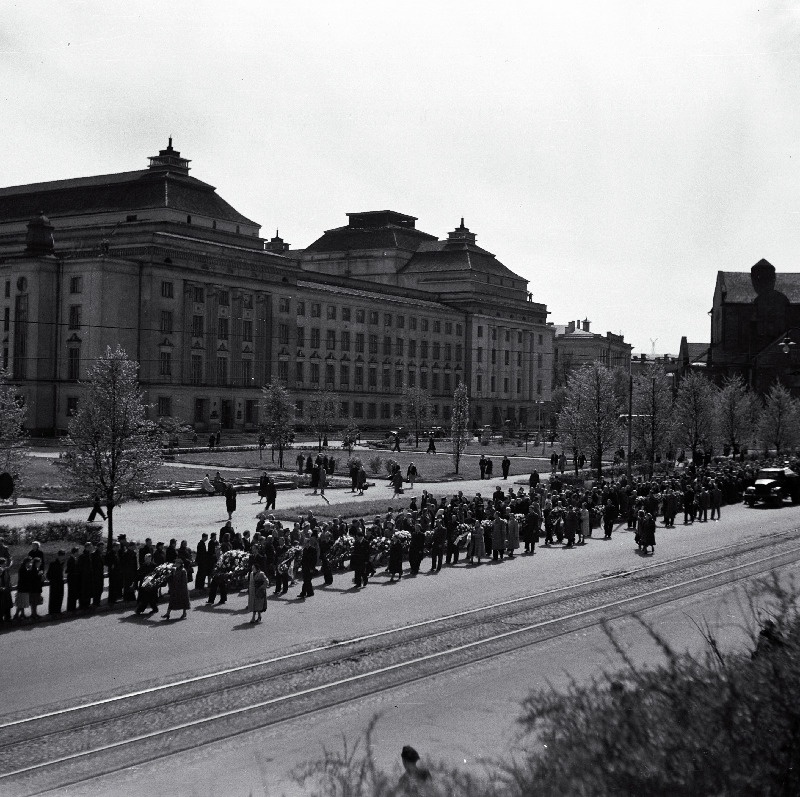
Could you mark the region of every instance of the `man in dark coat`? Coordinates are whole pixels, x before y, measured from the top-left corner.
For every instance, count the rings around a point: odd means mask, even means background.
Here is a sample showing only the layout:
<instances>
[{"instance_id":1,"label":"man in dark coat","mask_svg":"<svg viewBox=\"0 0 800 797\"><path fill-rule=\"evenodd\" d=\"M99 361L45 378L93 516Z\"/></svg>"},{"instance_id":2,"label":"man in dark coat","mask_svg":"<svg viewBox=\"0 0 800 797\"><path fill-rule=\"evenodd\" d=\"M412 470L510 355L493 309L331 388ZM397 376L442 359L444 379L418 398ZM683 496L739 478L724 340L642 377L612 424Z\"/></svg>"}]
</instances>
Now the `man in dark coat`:
<instances>
[{"instance_id":1,"label":"man in dark coat","mask_svg":"<svg viewBox=\"0 0 800 797\"><path fill-rule=\"evenodd\" d=\"M266 510L275 509L277 490L275 483L272 477L267 477L265 488Z\"/></svg>"},{"instance_id":2,"label":"man in dark coat","mask_svg":"<svg viewBox=\"0 0 800 797\"><path fill-rule=\"evenodd\" d=\"M105 565L104 545L99 543L91 556L91 563L92 569L91 573L92 581L92 605L99 608L104 587Z\"/></svg>"},{"instance_id":3,"label":"man in dark coat","mask_svg":"<svg viewBox=\"0 0 800 797\"><path fill-rule=\"evenodd\" d=\"M430 572L438 573L441 569L442 565L443 554L447 541L447 531L441 519L436 521L433 531L433 537L431 545L431 567Z\"/></svg>"},{"instance_id":4,"label":"man in dark coat","mask_svg":"<svg viewBox=\"0 0 800 797\"><path fill-rule=\"evenodd\" d=\"M119 542L114 542L111 548L106 555L105 562L108 568L108 602L110 606L122 599L123 589L122 574L119 547Z\"/></svg>"},{"instance_id":5,"label":"man in dark coat","mask_svg":"<svg viewBox=\"0 0 800 797\"><path fill-rule=\"evenodd\" d=\"M136 595L137 571L138 564L135 543L129 542L123 549L120 555L120 564L122 580L123 600L128 601L135 600Z\"/></svg>"},{"instance_id":6,"label":"man in dark coat","mask_svg":"<svg viewBox=\"0 0 800 797\"><path fill-rule=\"evenodd\" d=\"M351 558L351 567L354 572L354 583L356 587L366 586L368 582L370 551L369 541L366 538L362 529L358 530Z\"/></svg>"},{"instance_id":7,"label":"man in dark coat","mask_svg":"<svg viewBox=\"0 0 800 797\"><path fill-rule=\"evenodd\" d=\"M74 612L76 609L80 591L80 584L79 561L78 557L79 549L73 546L66 563L67 591L67 611Z\"/></svg>"},{"instance_id":8,"label":"man in dark coat","mask_svg":"<svg viewBox=\"0 0 800 797\"><path fill-rule=\"evenodd\" d=\"M603 515L604 535L605 539L611 539L614 524L617 518L617 508L609 498L603 510Z\"/></svg>"},{"instance_id":9,"label":"man in dark coat","mask_svg":"<svg viewBox=\"0 0 800 797\"><path fill-rule=\"evenodd\" d=\"M153 614L158 611L158 593L157 588L143 586L144 579L152 573L156 568L151 555L147 553L137 573L138 595L137 601L136 614L142 614L148 606Z\"/></svg>"},{"instance_id":10,"label":"man in dark coat","mask_svg":"<svg viewBox=\"0 0 800 797\"><path fill-rule=\"evenodd\" d=\"M503 479L506 480L508 477L510 469L510 460L507 455L504 455L501 465L503 475Z\"/></svg>"},{"instance_id":11,"label":"man in dark coat","mask_svg":"<svg viewBox=\"0 0 800 797\"><path fill-rule=\"evenodd\" d=\"M314 596L313 582L312 581L314 575L317 562L317 551L316 546L312 544L311 538L307 538L302 552L301 565L301 569L303 582L301 591L299 595L300 599Z\"/></svg>"},{"instance_id":12,"label":"man in dark coat","mask_svg":"<svg viewBox=\"0 0 800 797\"><path fill-rule=\"evenodd\" d=\"M411 538L409 552L409 559L410 573L415 576L418 574L421 563L424 557L425 535L417 523L411 533Z\"/></svg>"},{"instance_id":13,"label":"man in dark coat","mask_svg":"<svg viewBox=\"0 0 800 797\"><path fill-rule=\"evenodd\" d=\"M208 562L209 556L207 547L208 533L203 533L196 549L196 560L197 570L195 584L195 589L204 589L206 578L209 572L209 564Z\"/></svg>"},{"instance_id":14,"label":"man in dark coat","mask_svg":"<svg viewBox=\"0 0 800 797\"><path fill-rule=\"evenodd\" d=\"M228 519L232 520L232 514L236 511L237 505L237 492L235 488L232 484L227 484L225 491L226 510L228 513Z\"/></svg>"},{"instance_id":15,"label":"man in dark coat","mask_svg":"<svg viewBox=\"0 0 800 797\"><path fill-rule=\"evenodd\" d=\"M53 617L59 617L62 612L62 606L64 594L64 566L65 550L58 550L56 557L49 565L47 571L47 579L49 583L49 593L48 612Z\"/></svg>"},{"instance_id":16,"label":"man in dark coat","mask_svg":"<svg viewBox=\"0 0 800 797\"><path fill-rule=\"evenodd\" d=\"M83 551L78 558L77 563L77 572L79 583L78 604L82 610L88 610L91 606L94 587L93 568L94 570L93 559L94 546L90 543L86 543Z\"/></svg>"}]
</instances>

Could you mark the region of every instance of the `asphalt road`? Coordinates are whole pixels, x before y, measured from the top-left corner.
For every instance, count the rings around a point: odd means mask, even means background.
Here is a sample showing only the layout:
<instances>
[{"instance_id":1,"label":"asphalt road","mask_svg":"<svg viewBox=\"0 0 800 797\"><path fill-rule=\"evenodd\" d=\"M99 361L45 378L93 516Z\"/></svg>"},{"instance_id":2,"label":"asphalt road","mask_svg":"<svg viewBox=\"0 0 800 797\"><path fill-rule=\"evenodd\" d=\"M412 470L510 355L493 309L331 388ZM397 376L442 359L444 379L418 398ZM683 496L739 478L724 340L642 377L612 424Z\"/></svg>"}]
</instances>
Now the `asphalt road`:
<instances>
[{"instance_id":1,"label":"asphalt road","mask_svg":"<svg viewBox=\"0 0 800 797\"><path fill-rule=\"evenodd\" d=\"M362 739L365 727L376 718L372 748L379 767L399 772L399 751L405 743L415 745L428 763L441 763L482 774L484 758L507 757L517 746L519 702L532 689L564 689L573 680L586 683L604 671L616 671L624 667L604 631L594 626L504 656L484 661L268 729L260 729L163 760L133 767L57 793L85 797L115 794L146 797L154 793L184 797L224 794L283 794L293 797L308 794L310 783L302 787L293 777L300 767L321 757L323 748L341 751L345 739L350 746ZM750 641L746 629L752 618L743 583L720 588L644 612L641 617L676 649L702 655L707 646L699 630L706 622L716 629L722 651L749 649ZM611 629L635 664L651 665L662 660L662 653L640 623L628 617L612 622ZM786 568L798 576L797 567Z\"/></svg>"}]
</instances>

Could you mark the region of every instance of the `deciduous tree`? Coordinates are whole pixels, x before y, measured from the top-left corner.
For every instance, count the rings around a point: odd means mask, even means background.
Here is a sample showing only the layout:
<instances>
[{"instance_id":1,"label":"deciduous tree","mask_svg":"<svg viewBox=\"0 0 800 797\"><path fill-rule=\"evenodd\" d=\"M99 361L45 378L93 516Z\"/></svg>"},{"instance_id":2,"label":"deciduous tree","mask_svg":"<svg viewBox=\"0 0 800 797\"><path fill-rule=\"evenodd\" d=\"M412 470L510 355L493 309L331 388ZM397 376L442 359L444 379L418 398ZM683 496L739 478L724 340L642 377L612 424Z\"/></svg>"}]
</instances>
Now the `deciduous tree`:
<instances>
[{"instance_id":1,"label":"deciduous tree","mask_svg":"<svg viewBox=\"0 0 800 797\"><path fill-rule=\"evenodd\" d=\"M653 366L646 371L635 376L633 382L633 411L632 428L634 445L642 454L648 465L648 476L652 478L656 457L661 455L671 444L673 436L673 414L672 383L663 371Z\"/></svg>"},{"instance_id":2,"label":"deciduous tree","mask_svg":"<svg viewBox=\"0 0 800 797\"><path fill-rule=\"evenodd\" d=\"M781 383L775 382L767 394L759 422L759 433L765 448L772 446L776 449L776 453L780 454L795 445L798 440L798 423L800 423L800 413L797 401Z\"/></svg>"},{"instance_id":3,"label":"deciduous tree","mask_svg":"<svg viewBox=\"0 0 800 797\"><path fill-rule=\"evenodd\" d=\"M419 439L424 428L432 414L432 407L429 393L418 386L413 387L406 387L403 392L403 417L408 426L414 430L415 438L415 447L419 449Z\"/></svg>"},{"instance_id":4,"label":"deciduous tree","mask_svg":"<svg viewBox=\"0 0 800 797\"><path fill-rule=\"evenodd\" d=\"M460 460L471 436L469 425L469 399L465 384L461 382L457 387L454 393L454 400L451 417L452 452L455 474L459 473Z\"/></svg>"},{"instance_id":5,"label":"deciduous tree","mask_svg":"<svg viewBox=\"0 0 800 797\"><path fill-rule=\"evenodd\" d=\"M318 438L318 449L322 450L323 439L332 433L335 427L337 412L340 403L338 394L334 392L325 390L316 390L309 404L309 415L312 428Z\"/></svg>"},{"instance_id":6,"label":"deciduous tree","mask_svg":"<svg viewBox=\"0 0 800 797\"><path fill-rule=\"evenodd\" d=\"M141 498L153 484L162 462L161 435L157 425L146 418L147 407L137 379L138 363L129 359L124 350L118 346L113 351L110 347L89 369L88 380L76 414L69 423L67 441L70 447L58 463L67 478L79 490L104 502L107 507L109 547L113 540L113 509L130 498Z\"/></svg>"},{"instance_id":7,"label":"deciduous tree","mask_svg":"<svg viewBox=\"0 0 800 797\"><path fill-rule=\"evenodd\" d=\"M562 441L566 441L576 455L582 451L590 452L597 468L598 479L602 477L602 456L619 443L621 434L620 411L614 391L614 378L612 372L600 363L590 363L571 373L567 383L565 402L559 417L559 426L562 436Z\"/></svg>"},{"instance_id":8,"label":"deciduous tree","mask_svg":"<svg viewBox=\"0 0 800 797\"><path fill-rule=\"evenodd\" d=\"M277 447L279 456L279 467L283 469L283 456L285 447L289 444L292 438L296 413L296 406L289 393L280 380L276 378L262 388L259 411L263 433L273 448Z\"/></svg>"},{"instance_id":9,"label":"deciduous tree","mask_svg":"<svg viewBox=\"0 0 800 797\"><path fill-rule=\"evenodd\" d=\"M0 370L0 470L9 473L14 481L16 494L24 480L25 471L28 457L28 437L24 427L26 409L13 386L8 383L8 376L7 372Z\"/></svg>"},{"instance_id":10,"label":"deciduous tree","mask_svg":"<svg viewBox=\"0 0 800 797\"><path fill-rule=\"evenodd\" d=\"M680 382L674 402L674 439L676 444L685 447L691 452L699 451L706 441L712 441L715 433L715 409L716 389L704 375L696 372L691 372Z\"/></svg>"},{"instance_id":11,"label":"deciduous tree","mask_svg":"<svg viewBox=\"0 0 800 797\"><path fill-rule=\"evenodd\" d=\"M717 428L720 439L730 447L731 451L736 452L745 443L751 439L755 428L757 408L758 402L753 393L750 392L741 376L735 375L725 379L722 389L717 392L715 398L715 411Z\"/></svg>"}]
</instances>

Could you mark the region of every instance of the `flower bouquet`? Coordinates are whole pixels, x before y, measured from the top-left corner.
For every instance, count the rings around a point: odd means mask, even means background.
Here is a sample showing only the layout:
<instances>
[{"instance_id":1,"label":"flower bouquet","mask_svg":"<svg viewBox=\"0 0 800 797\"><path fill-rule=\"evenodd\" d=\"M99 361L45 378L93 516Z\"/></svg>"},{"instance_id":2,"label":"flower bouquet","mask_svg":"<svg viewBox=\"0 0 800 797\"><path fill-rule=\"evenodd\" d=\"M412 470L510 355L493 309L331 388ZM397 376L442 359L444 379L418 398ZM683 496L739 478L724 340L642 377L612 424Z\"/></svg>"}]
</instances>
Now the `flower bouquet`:
<instances>
[{"instance_id":1,"label":"flower bouquet","mask_svg":"<svg viewBox=\"0 0 800 797\"><path fill-rule=\"evenodd\" d=\"M301 545L293 545L285 552L277 567L279 573L283 574L288 572L291 576L296 561L301 557L303 549Z\"/></svg>"},{"instance_id":2,"label":"flower bouquet","mask_svg":"<svg viewBox=\"0 0 800 797\"><path fill-rule=\"evenodd\" d=\"M238 550L231 550L223 553L214 570L213 576L223 576L227 587L229 590L241 589L250 569L250 557L249 553Z\"/></svg>"},{"instance_id":3,"label":"flower bouquet","mask_svg":"<svg viewBox=\"0 0 800 797\"><path fill-rule=\"evenodd\" d=\"M455 545L461 550L467 550L471 540L472 529L467 523L460 523L457 528L457 535L454 541Z\"/></svg>"},{"instance_id":4,"label":"flower bouquet","mask_svg":"<svg viewBox=\"0 0 800 797\"><path fill-rule=\"evenodd\" d=\"M345 563L351 558L355 540L350 534L344 534L335 540L330 549L328 556L329 563L333 569L344 569Z\"/></svg>"},{"instance_id":5,"label":"flower bouquet","mask_svg":"<svg viewBox=\"0 0 800 797\"><path fill-rule=\"evenodd\" d=\"M167 585L174 569L173 563L165 563L156 567L156 569L142 580L141 588L148 589L160 589Z\"/></svg>"},{"instance_id":6,"label":"flower bouquet","mask_svg":"<svg viewBox=\"0 0 800 797\"><path fill-rule=\"evenodd\" d=\"M493 520L486 519L481 521L481 525L484 530L492 530L493 528Z\"/></svg>"},{"instance_id":7,"label":"flower bouquet","mask_svg":"<svg viewBox=\"0 0 800 797\"><path fill-rule=\"evenodd\" d=\"M525 514L517 513L516 512L515 517L516 521L521 525L525 522L526 518Z\"/></svg>"},{"instance_id":8,"label":"flower bouquet","mask_svg":"<svg viewBox=\"0 0 800 797\"><path fill-rule=\"evenodd\" d=\"M411 537L411 533L406 530L401 530L394 533L391 540L399 539L403 547L403 552L407 555L409 551L410 547Z\"/></svg>"},{"instance_id":9,"label":"flower bouquet","mask_svg":"<svg viewBox=\"0 0 800 797\"><path fill-rule=\"evenodd\" d=\"M431 530L425 532L425 541L424 552L426 556L430 553L433 542L434 536L434 532Z\"/></svg>"},{"instance_id":10,"label":"flower bouquet","mask_svg":"<svg viewBox=\"0 0 800 797\"><path fill-rule=\"evenodd\" d=\"M373 565L378 565L382 563L388 558L389 548L391 543L389 539L385 537L373 537L370 541L370 559Z\"/></svg>"}]
</instances>

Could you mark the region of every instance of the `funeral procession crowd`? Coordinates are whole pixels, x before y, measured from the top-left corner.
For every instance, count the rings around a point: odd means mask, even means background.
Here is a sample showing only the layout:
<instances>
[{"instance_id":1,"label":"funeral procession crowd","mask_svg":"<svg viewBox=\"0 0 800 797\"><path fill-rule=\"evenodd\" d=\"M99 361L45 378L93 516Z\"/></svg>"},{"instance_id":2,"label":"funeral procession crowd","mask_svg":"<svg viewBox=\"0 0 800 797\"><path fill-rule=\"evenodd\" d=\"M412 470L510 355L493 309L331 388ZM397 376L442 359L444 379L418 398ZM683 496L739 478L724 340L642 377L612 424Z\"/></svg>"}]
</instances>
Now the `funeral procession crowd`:
<instances>
[{"instance_id":1,"label":"funeral procession crowd","mask_svg":"<svg viewBox=\"0 0 800 797\"><path fill-rule=\"evenodd\" d=\"M569 477L554 472L549 481L532 472L527 489L496 487L492 495L467 497L461 493L437 500L425 491L402 508L396 503L383 516L319 521L311 511L287 525L265 511L258 514L254 532L235 530L230 519L218 532L204 533L193 549L184 541L137 543L120 534L107 551L102 543L61 550L49 561L36 541L21 563L15 564L5 543L0 539L0 619L4 627L13 622L41 619L45 583L49 584L47 612L53 619L61 617L65 607L68 614L99 608L105 591L107 604L135 603L135 614L156 613L162 589L169 595L164 619L179 611L182 620L191 607L190 586L209 604L226 603L230 593L247 590L247 608L256 624L266 609L268 588L281 597L299 580L299 600L314 596L314 580L321 576L325 585L332 584L335 571L350 571L354 589L366 587L381 567L391 580L417 576L426 558L430 558L430 573L438 573L443 565L479 566L484 559L499 563L518 554L533 555L540 541L545 548L581 546L600 527L606 540L622 525L633 532L639 554L655 553L657 520L665 528L674 528L680 514L682 524L721 520L722 506L740 501L745 488L755 480L756 464L729 462L696 466L651 480L616 478L585 486L571 486ZM235 496L224 490L229 518L235 510ZM273 483L259 493L274 508ZM15 591L11 575L17 574ZM356 481L351 491L362 488Z\"/></svg>"}]
</instances>

